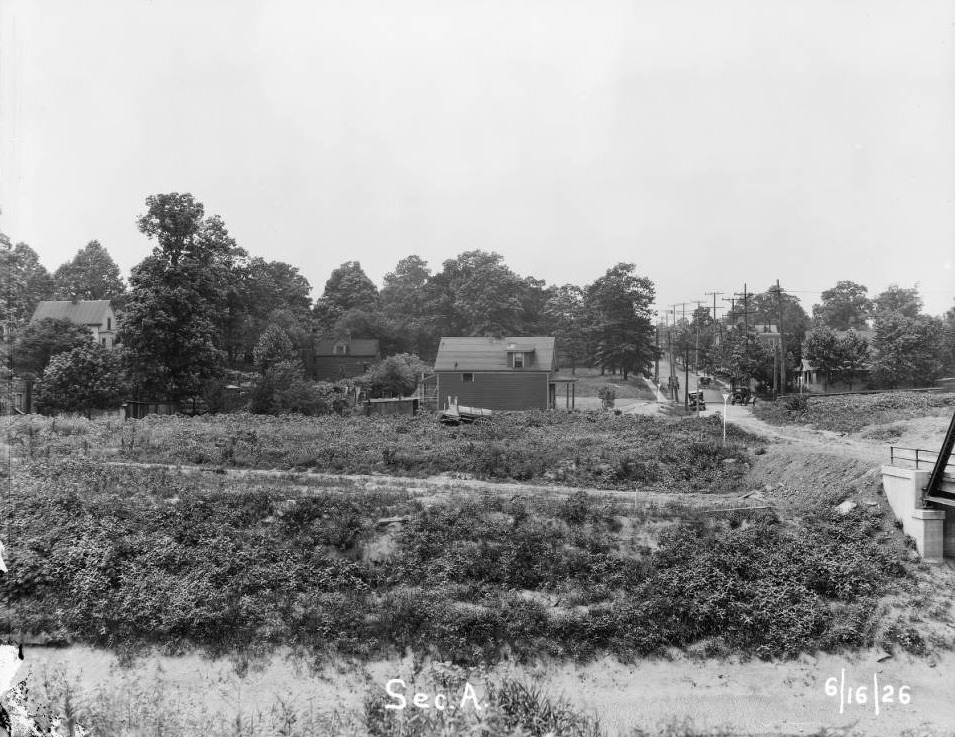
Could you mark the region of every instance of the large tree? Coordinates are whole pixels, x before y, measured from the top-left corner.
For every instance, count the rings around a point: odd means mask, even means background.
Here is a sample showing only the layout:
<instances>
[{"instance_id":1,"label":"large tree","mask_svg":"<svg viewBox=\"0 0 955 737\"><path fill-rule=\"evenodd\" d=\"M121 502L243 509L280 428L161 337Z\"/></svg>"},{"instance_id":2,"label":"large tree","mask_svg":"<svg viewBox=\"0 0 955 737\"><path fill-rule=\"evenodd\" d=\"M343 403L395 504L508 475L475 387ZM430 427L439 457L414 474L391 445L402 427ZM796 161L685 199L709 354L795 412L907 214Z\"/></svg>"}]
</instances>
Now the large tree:
<instances>
[{"instance_id":1,"label":"large tree","mask_svg":"<svg viewBox=\"0 0 955 737\"><path fill-rule=\"evenodd\" d=\"M347 312L354 309L372 311L377 310L379 297L377 287L365 273L358 261L349 261L336 268L326 282L322 296L317 300L314 310L316 320L320 329L327 333L332 332L337 321Z\"/></svg>"},{"instance_id":2,"label":"large tree","mask_svg":"<svg viewBox=\"0 0 955 737\"><path fill-rule=\"evenodd\" d=\"M121 299L125 292L125 286L118 266L103 246L98 241L92 240L84 248L80 249L71 261L61 265L53 275L55 299L66 300L74 297L85 300Z\"/></svg>"},{"instance_id":3,"label":"large tree","mask_svg":"<svg viewBox=\"0 0 955 737\"><path fill-rule=\"evenodd\" d=\"M13 335L30 320L38 303L51 297L53 292L53 279L45 267L41 264L35 251L26 244L21 242L13 246L5 235L0 234L0 318L8 334Z\"/></svg>"},{"instance_id":4,"label":"large tree","mask_svg":"<svg viewBox=\"0 0 955 737\"><path fill-rule=\"evenodd\" d=\"M604 369L619 369L627 380L629 373L649 369L656 356L655 333L651 318L650 306L654 300L655 292L652 281L635 273L635 263L618 263L585 289L585 302L593 318L593 334L596 347L594 358L596 363Z\"/></svg>"},{"instance_id":5,"label":"large tree","mask_svg":"<svg viewBox=\"0 0 955 737\"><path fill-rule=\"evenodd\" d=\"M89 416L94 409L109 409L117 407L125 392L121 359L118 352L88 341L83 345L54 356L47 367L38 394L38 403L43 410L74 412L81 412Z\"/></svg>"},{"instance_id":6,"label":"large tree","mask_svg":"<svg viewBox=\"0 0 955 737\"><path fill-rule=\"evenodd\" d=\"M498 253L475 250L462 253L454 259L444 262L443 270L453 312L459 320L466 335L498 337L509 334L522 334L525 319L524 304L525 292L531 286L504 264L502 256Z\"/></svg>"},{"instance_id":7,"label":"large tree","mask_svg":"<svg viewBox=\"0 0 955 737\"><path fill-rule=\"evenodd\" d=\"M575 372L577 364L585 362L592 357L592 351L588 351L589 336L587 315L584 298L584 289L571 283L547 289L547 298L542 311L545 321L544 325L546 334L555 336L559 353L564 360L570 363L572 374Z\"/></svg>"},{"instance_id":8,"label":"large tree","mask_svg":"<svg viewBox=\"0 0 955 737\"><path fill-rule=\"evenodd\" d=\"M279 324L298 350L304 349L311 340L312 323L310 285L294 266L278 261L270 261L257 257L237 264L235 284L229 295L230 319L226 325L224 343L232 366L251 362L253 346L258 338L269 325Z\"/></svg>"},{"instance_id":9,"label":"large tree","mask_svg":"<svg viewBox=\"0 0 955 737\"><path fill-rule=\"evenodd\" d=\"M921 312L923 304L917 285L911 288L903 288L896 284L891 284L887 289L873 299L874 312L877 317L892 312L897 312L906 317L913 318L917 317Z\"/></svg>"},{"instance_id":10,"label":"large tree","mask_svg":"<svg viewBox=\"0 0 955 737\"><path fill-rule=\"evenodd\" d=\"M91 342L91 335L88 329L65 319L46 318L28 324L22 329L17 337L13 354L15 371L22 376L31 375L35 377L42 374L53 356L73 349Z\"/></svg>"},{"instance_id":11,"label":"large tree","mask_svg":"<svg viewBox=\"0 0 955 737\"><path fill-rule=\"evenodd\" d=\"M223 368L224 354L220 347L235 290L237 262L245 256L229 236L221 219L215 216L205 217L203 206L189 194L170 193L152 196L146 199L147 212L138 219L139 230L158 242L152 253L135 268L130 279L130 294L121 326L121 338L126 348L128 364L138 390L148 397L178 400L198 394L204 382L219 375Z\"/></svg>"},{"instance_id":12,"label":"large tree","mask_svg":"<svg viewBox=\"0 0 955 737\"><path fill-rule=\"evenodd\" d=\"M824 389L827 390L833 376L840 368L843 358L838 334L831 328L825 325L819 325L811 331L806 340L803 349L803 355L812 367L824 375Z\"/></svg>"},{"instance_id":13,"label":"large tree","mask_svg":"<svg viewBox=\"0 0 955 737\"><path fill-rule=\"evenodd\" d=\"M851 281L839 281L834 287L823 292L821 296L821 303L813 306L813 318L821 324L836 330L846 330L850 328L864 328L867 320L872 311L872 304L867 295L868 289L864 286Z\"/></svg>"},{"instance_id":14,"label":"large tree","mask_svg":"<svg viewBox=\"0 0 955 737\"><path fill-rule=\"evenodd\" d=\"M415 255L411 255L399 261L394 270L385 275L383 287L380 294L380 308L382 315L387 315L391 322L392 337L399 347L400 352L410 352L420 355L428 355L440 339L440 334L436 339L431 330L431 315L429 315L427 286L431 277L431 273L426 261Z\"/></svg>"},{"instance_id":15,"label":"large tree","mask_svg":"<svg viewBox=\"0 0 955 737\"><path fill-rule=\"evenodd\" d=\"M875 324L873 375L876 381L891 388L899 386L927 386L940 376L943 367L944 349L943 339L944 327L942 320L924 315L910 317L898 311L890 311L879 316Z\"/></svg>"}]
</instances>

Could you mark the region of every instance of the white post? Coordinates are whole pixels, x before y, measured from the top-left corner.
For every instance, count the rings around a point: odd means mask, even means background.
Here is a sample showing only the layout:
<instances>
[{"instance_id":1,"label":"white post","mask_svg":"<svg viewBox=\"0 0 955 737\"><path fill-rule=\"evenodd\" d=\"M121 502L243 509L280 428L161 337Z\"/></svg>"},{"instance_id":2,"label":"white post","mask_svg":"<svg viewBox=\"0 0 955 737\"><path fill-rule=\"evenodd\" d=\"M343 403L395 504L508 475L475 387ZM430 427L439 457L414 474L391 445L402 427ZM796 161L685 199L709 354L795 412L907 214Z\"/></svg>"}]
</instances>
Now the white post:
<instances>
[{"instance_id":1,"label":"white post","mask_svg":"<svg viewBox=\"0 0 955 737\"><path fill-rule=\"evenodd\" d=\"M725 446L726 436L726 425L727 405L727 401L730 395L729 393L723 392L724 403L723 422L723 446Z\"/></svg>"}]
</instances>

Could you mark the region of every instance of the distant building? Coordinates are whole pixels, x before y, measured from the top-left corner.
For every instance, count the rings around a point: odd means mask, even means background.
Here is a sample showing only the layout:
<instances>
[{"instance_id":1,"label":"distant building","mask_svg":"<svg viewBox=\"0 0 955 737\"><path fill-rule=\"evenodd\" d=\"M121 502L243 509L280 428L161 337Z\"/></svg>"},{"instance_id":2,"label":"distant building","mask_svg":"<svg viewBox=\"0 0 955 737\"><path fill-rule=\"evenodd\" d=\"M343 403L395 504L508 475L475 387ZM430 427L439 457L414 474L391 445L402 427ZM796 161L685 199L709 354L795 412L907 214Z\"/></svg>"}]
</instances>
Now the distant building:
<instances>
[{"instance_id":1,"label":"distant building","mask_svg":"<svg viewBox=\"0 0 955 737\"><path fill-rule=\"evenodd\" d=\"M555 408L557 403L557 386L564 385L567 405L572 406L573 379L562 379L555 377L558 369L554 337L537 337L517 336L500 338L480 337L445 337L441 339L435 363L435 370L439 407L444 406L450 396L458 405L479 407L494 410L518 410Z\"/></svg>"},{"instance_id":2,"label":"distant building","mask_svg":"<svg viewBox=\"0 0 955 737\"><path fill-rule=\"evenodd\" d=\"M334 381L346 378L352 378L363 375L371 366L381 360L379 341L375 339L341 338L343 339L323 339L316 341L313 359L309 362L312 376L315 380Z\"/></svg>"},{"instance_id":3,"label":"distant building","mask_svg":"<svg viewBox=\"0 0 955 737\"><path fill-rule=\"evenodd\" d=\"M42 301L38 303L30 322L35 322L48 318L69 320L74 323L90 330L93 341L111 349L116 343L116 316L109 300L67 300L63 301Z\"/></svg>"}]
</instances>

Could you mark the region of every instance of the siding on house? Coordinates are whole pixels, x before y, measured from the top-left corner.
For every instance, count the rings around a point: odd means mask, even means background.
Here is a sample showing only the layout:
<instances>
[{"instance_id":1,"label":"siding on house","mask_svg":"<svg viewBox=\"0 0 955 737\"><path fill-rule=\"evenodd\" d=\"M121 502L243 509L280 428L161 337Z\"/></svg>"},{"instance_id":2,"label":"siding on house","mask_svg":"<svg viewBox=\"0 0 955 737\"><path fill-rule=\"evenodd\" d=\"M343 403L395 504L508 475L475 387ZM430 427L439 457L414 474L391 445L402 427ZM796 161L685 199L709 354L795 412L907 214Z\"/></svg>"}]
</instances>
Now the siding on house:
<instances>
[{"instance_id":1,"label":"siding on house","mask_svg":"<svg viewBox=\"0 0 955 737\"><path fill-rule=\"evenodd\" d=\"M447 402L449 396L457 398L459 404L465 406L476 406L493 410L505 410L548 409L548 390L549 374L545 372L523 371L517 370L512 372L469 372L474 380L469 382L464 381L464 372L438 372L438 395L439 405L443 407Z\"/></svg>"},{"instance_id":2,"label":"siding on house","mask_svg":"<svg viewBox=\"0 0 955 737\"><path fill-rule=\"evenodd\" d=\"M30 321L35 322L46 318L65 319L88 329L91 333L92 341L100 344L108 348L114 348L117 328L116 317L109 300L58 300L39 302Z\"/></svg>"},{"instance_id":3,"label":"siding on house","mask_svg":"<svg viewBox=\"0 0 955 737\"><path fill-rule=\"evenodd\" d=\"M379 340L375 339L345 339L339 340L323 339L317 341L311 358L305 362L311 369L311 374L316 380L335 381L344 378L353 378L362 375L374 364L380 360Z\"/></svg>"},{"instance_id":4,"label":"siding on house","mask_svg":"<svg viewBox=\"0 0 955 737\"><path fill-rule=\"evenodd\" d=\"M535 409L547 409L550 405L551 382L556 370L555 338L548 336L516 336L499 338L479 337L442 337L435 363L435 371L437 378L437 398L439 407L446 406L449 396L463 406L472 406L501 411ZM515 355L523 360L515 365Z\"/></svg>"}]
</instances>

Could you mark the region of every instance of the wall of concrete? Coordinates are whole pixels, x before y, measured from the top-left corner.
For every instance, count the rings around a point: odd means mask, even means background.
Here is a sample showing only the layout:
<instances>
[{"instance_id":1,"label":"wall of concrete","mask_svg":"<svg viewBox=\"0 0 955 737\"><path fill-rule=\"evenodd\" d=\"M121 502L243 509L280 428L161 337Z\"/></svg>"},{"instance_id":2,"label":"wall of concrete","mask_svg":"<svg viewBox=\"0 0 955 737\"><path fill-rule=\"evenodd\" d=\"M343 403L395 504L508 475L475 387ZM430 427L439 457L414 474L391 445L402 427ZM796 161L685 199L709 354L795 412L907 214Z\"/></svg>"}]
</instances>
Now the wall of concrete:
<instances>
[{"instance_id":1,"label":"wall of concrete","mask_svg":"<svg viewBox=\"0 0 955 737\"><path fill-rule=\"evenodd\" d=\"M904 532L914 539L919 553L926 562L942 562L946 553L951 555L955 537L948 534L955 522L955 513L946 515L946 509L933 509L927 510L921 508L921 490L928 482L930 474L929 470L918 470L888 466L882 466L883 489L896 518L901 521Z\"/></svg>"}]
</instances>

